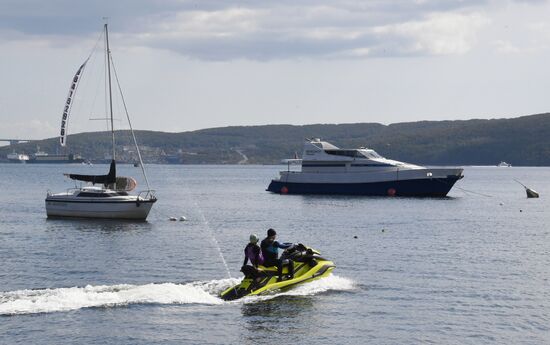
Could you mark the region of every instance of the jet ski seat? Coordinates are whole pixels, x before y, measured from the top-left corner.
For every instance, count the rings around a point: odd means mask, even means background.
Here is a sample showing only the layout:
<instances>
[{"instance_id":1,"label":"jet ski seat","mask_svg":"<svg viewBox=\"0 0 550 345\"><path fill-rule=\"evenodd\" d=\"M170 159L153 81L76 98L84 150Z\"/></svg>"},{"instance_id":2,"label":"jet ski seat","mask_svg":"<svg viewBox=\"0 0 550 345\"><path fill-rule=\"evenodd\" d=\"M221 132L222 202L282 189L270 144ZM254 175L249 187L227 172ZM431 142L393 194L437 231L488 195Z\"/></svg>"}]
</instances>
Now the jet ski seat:
<instances>
[{"instance_id":1,"label":"jet ski seat","mask_svg":"<svg viewBox=\"0 0 550 345\"><path fill-rule=\"evenodd\" d=\"M258 270L256 267L250 265L246 265L241 268L241 272L248 278L254 278L252 279L261 278L267 276L265 272L263 271Z\"/></svg>"}]
</instances>

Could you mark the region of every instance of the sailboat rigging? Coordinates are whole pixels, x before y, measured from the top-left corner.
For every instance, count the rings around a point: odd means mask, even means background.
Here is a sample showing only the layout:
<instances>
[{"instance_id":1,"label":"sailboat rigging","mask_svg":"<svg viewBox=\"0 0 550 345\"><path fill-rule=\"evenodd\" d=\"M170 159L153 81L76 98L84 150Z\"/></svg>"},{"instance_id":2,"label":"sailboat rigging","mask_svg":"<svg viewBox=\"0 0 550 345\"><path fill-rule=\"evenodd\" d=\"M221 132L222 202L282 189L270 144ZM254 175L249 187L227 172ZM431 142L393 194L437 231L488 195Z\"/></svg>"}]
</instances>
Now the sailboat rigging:
<instances>
[{"instance_id":1,"label":"sailboat rigging","mask_svg":"<svg viewBox=\"0 0 550 345\"><path fill-rule=\"evenodd\" d=\"M91 183L91 186L70 189L66 192L53 194L48 192L45 202L47 217L73 217L96 218L145 220L152 206L157 200L153 190L151 190L140 152L130 119L122 91L113 61L109 44L108 26L106 22L104 26L105 42L105 61L107 65L106 82L108 89L108 104L111 134L112 158L108 175L64 174L69 178L78 181ZM116 154L113 107L112 74L114 75L122 101L144 178L148 189L135 195L128 194L137 186L136 180L130 177L122 177L116 176ZM75 94L87 63L90 58L89 56L77 71L71 82L68 96L63 111L60 135L60 145L65 147L67 136L67 125Z\"/></svg>"}]
</instances>

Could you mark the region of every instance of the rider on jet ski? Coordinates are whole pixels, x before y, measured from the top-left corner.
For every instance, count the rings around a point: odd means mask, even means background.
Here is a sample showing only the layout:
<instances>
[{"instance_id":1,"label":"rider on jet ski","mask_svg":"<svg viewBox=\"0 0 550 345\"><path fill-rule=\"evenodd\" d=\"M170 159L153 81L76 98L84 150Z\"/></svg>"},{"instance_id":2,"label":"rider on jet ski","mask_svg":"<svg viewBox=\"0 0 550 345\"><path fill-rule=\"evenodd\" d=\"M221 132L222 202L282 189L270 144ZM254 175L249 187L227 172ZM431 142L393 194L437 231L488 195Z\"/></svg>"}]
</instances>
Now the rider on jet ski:
<instances>
[{"instance_id":1,"label":"rider on jet ski","mask_svg":"<svg viewBox=\"0 0 550 345\"><path fill-rule=\"evenodd\" d=\"M258 245L259 237L255 234L251 234L249 244L244 248L245 258L243 264L244 267L249 260L252 265L256 268L258 268L258 265L262 265L264 261L260 247Z\"/></svg>"},{"instance_id":2,"label":"rider on jet ski","mask_svg":"<svg viewBox=\"0 0 550 345\"><path fill-rule=\"evenodd\" d=\"M294 245L291 243L280 243L277 241L275 241L276 235L276 231L270 228L267 232L267 236L261 243L261 250L264 260L263 265L267 267L270 266L277 266L278 270L278 281L282 281L282 275L283 265L288 265L289 275L289 279L294 279L294 268L293 261L289 259L282 260L278 258L278 248L285 249L289 248Z\"/></svg>"}]
</instances>

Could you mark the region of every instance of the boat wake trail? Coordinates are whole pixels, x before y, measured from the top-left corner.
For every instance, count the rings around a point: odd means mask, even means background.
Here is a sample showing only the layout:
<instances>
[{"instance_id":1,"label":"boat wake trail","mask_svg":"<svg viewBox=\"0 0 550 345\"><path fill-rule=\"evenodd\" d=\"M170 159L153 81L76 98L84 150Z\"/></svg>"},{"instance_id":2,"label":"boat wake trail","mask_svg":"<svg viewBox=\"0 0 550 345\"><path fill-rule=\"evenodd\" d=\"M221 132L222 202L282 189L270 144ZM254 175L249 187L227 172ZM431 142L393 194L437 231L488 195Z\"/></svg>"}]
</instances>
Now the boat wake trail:
<instances>
[{"instance_id":1,"label":"boat wake trail","mask_svg":"<svg viewBox=\"0 0 550 345\"><path fill-rule=\"evenodd\" d=\"M21 290L5 292L0 292L0 315L13 315L58 312L94 307L113 307L134 304L192 304L215 305L227 303L217 297L220 292L241 281L233 278L203 282L193 282L184 284L168 283L154 283L142 285L132 285L126 284L77 287L30 290ZM278 293L267 296L252 297L242 300L246 303L268 299L283 295L300 296L310 295L331 290L349 290L354 288L354 284L351 280L335 276L331 276L324 279L305 284L290 291Z\"/></svg>"},{"instance_id":2,"label":"boat wake trail","mask_svg":"<svg viewBox=\"0 0 550 345\"><path fill-rule=\"evenodd\" d=\"M215 291L238 281L236 280L225 279L216 281L204 282L196 282L184 284L164 283L158 284L130 285L126 284L107 286L93 286L31 290L22 290L0 293L0 315L43 313L74 310L82 308L95 307L105 307L122 306L132 304L220 304L224 302L214 295Z\"/></svg>"}]
</instances>

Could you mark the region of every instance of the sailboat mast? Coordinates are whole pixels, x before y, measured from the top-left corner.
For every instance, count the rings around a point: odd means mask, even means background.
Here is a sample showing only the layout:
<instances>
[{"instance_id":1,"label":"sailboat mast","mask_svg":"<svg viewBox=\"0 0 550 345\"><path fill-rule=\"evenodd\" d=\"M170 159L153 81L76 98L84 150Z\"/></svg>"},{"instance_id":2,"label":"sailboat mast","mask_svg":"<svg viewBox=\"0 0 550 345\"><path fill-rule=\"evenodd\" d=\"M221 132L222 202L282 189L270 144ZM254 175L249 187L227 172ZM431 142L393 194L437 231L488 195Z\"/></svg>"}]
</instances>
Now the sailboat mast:
<instances>
[{"instance_id":1,"label":"sailboat mast","mask_svg":"<svg viewBox=\"0 0 550 345\"><path fill-rule=\"evenodd\" d=\"M115 136L114 132L113 109L112 98L111 75L111 61L108 34L108 24L106 23L104 24L106 43L106 52L108 76L109 101L110 117L111 126L112 142L112 160L115 160Z\"/></svg>"}]
</instances>

